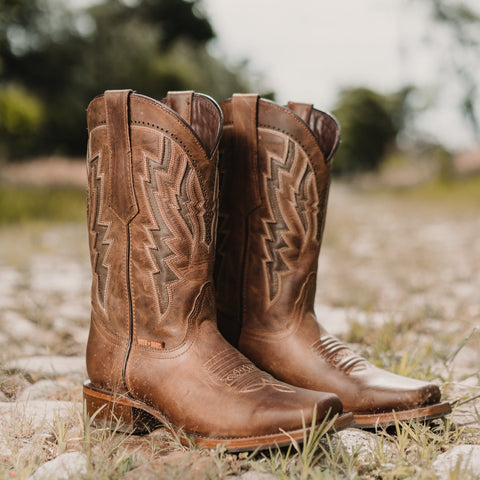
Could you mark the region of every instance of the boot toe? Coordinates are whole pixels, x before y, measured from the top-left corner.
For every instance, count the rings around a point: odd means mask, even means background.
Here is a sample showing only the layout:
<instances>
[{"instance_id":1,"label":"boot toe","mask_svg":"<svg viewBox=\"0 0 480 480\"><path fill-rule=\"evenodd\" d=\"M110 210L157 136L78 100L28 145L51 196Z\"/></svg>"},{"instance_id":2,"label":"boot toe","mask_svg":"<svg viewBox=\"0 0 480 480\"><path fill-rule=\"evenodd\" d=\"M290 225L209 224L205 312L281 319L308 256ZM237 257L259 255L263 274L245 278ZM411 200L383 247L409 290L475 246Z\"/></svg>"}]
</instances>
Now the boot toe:
<instances>
[{"instance_id":1,"label":"boot toe","mask_svg":"<svg viewBox=\"0 0 480 480\"><path fill-rule=\"evenodd\" d=\"M429 405L439 402L441 397L441 393L439 387L434 384L398 375L375 367L366 371L364 379L358 383L363 387L363 394L356 398L351 398L344 402L345 407L354 412L386 412L407 410Z\"/></svg>"},{"instance_id":2,"label":"boot toe","mask_svg":"<svg viewBox=\"0 0 480 480\"><path fill-rule=\"evenodd\" d=\"M421 390L420 395L421 403L418 405L427 405L439 402L441 398L441 393L440 389L437 385L433 384L428 384L423 388Z\"/></svg>"},{"instance_id":3,"label":"boot toe","mask_svg":"<svg viewBox=\"0 0 480 480\"><path fill-rule=\"evenodd\" d=\"M279 397L277 395L274 404L265 403L254 412L252 423L256 425L256 430L262 430L266 433L274 433L280 430L291 431L297 430L317 424L330 421L336 415L341 415L343 411L342 403L337 395L329 393L311 391L299 388L296 388L295 395L291 395L290 398L284 398L283 402L278 401Z\"/></svg>"}]
</instances>

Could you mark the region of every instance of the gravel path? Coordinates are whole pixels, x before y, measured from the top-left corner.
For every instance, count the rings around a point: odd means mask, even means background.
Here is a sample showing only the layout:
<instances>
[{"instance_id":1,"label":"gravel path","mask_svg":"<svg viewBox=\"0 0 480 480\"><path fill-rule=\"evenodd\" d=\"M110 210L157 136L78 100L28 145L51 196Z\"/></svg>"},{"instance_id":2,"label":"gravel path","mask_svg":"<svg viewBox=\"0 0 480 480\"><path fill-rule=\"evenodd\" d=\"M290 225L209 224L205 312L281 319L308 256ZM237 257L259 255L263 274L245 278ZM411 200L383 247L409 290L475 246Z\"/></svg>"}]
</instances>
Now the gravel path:
<instances>
[{"instance_id":1,"label":"gravel path","mask_svg":"<svg viewBox=\"0 0 480 480\"><path fill-rule=\"evenodd\" d=\"M469 400L455 411L455 423L480 429L479 420L480 366L480 216L474 208L449 207L431 202L417 202L401 195L363 193L335 183L332 193L318 275L317 310L319 318L334 333L351 342L362 352L386 364L415 346L435 353L429 367L443 383L447 398ZM88 333L90 274L85 226L76 224L29 224L1 228L0 240L0 463L7 465L10 476L17 469L35 478L65 478L86 475L88 458L82 443L81 414L81 383L85 379L84 352ZM444 458L439 457L436 469L439 479L460 454L456 447L477 448L469 453L471 459L480 457L480 445L456 445L447 450ZM391 334L385 339L398 349L391 358L378 348L378 331ZM343 441L359 445L366 444L364 433L349 430ZM159 432L149 435L150 440L134 440L135 448L144 448ZM184 455L182 462L191 466L185 452L175 452L165 457L174 460L170 455ZM250 472L248 479L272 478ZM415 365L412 359L412 372L422 372L422 364ZM476 460L471 466L480 477L480 466ZM32 463L32 451L36 456Z\"/></svg>"}]
</instances>

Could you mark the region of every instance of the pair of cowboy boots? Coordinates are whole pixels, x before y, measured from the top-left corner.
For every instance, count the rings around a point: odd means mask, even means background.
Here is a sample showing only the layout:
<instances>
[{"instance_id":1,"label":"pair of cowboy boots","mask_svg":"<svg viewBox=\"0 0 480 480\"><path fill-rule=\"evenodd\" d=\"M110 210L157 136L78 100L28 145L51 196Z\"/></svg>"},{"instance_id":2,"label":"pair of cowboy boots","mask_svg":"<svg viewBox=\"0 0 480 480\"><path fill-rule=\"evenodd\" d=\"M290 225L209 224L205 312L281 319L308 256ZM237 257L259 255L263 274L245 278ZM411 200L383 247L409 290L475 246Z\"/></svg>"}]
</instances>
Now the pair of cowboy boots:
<instances>
[{"instance_id":1,"label":"pair of cowboy boots","mask_svg":"<svg viewBox=\"0 0 480 480\"><path fill-rule=\"evenodd\" d=\"M237 95L219 106L207 96L191 92L171 92L161 102L123 89L108 92L94 99L88 107L88 227L93 276L91 325L87 348L87 368L90 381L83 386L86 410L96 423L127 431L143 431L165 423L184 432L196 444L210 449L223 444L229 451L250 450L303 440L305 428L323 422L336 431L356 423L360 427L387 425L398 419L430 419L449 412L449 403L440 403L440 390L434 385L397 376L374 367L326 332L316 321L313 311L318 256L325 217L331 161L339 140L339 128L333 118L305 104L289 104L287 109L253 95ZM217 234L217 209L220 213Z\"/></svg>"}]
</instances>

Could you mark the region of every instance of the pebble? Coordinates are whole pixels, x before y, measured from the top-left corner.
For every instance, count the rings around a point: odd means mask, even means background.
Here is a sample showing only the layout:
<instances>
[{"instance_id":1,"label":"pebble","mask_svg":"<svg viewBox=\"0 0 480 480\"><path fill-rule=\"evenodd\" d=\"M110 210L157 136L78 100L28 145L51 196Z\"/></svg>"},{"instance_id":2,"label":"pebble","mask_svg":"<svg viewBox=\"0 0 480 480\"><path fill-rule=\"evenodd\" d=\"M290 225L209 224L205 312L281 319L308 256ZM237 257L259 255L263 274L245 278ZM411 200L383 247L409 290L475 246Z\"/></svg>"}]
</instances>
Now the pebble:
<instances>
[{"instance_id":1,"label":"pebble","mask_svg":"<svg viewBox=\"0 0 480 480\"><path fill-rule=\"evenodd\" d=\"M19 426L26 425L30 431L38 432L39 431L48 430L55 421L62 418L70 420L78 413L82 411L82 404L78 402L57 401L51 400L48 401L36 400L24 402L0 402L0 424L4 425L10 423L16 422Z\"/></svg>"},{"instance_id":2,"label":"pebble","mask_svg":"<svg viewBox=\"0 0 480 480\"><path fill-rule=\"evenodd\" d=\"M70 328L74 325L76 320L81 320L90 319L90 306L88 300L87 302L88 294L85 298L81 298L82 301L78 300L72 300L63 304L58 307L56 311L58 318L55 322L55 326L61 328Z\"/></svg>"},{"instance_id":3,"label":"pebble","mask_svg":"<svg viewBox=\"0 0 480 480\"><path fill-rule=\"evenodd\" d=\"M277 480L278 477L276 475L268 473L263 473L251 471L248 471L240 476L230 477L231 478L237 480Z\"/></svg>"},{"instance_id":4,"label":"pebble","mask_svg":"<svg viewBox=\"0 0 480 480\"><path fill-rule=\"evenodd\" d=\"M0 264L0 308L5 309L14 309L16 305L15 291L17 290L19 285L21 282L21 276L20 272L12 267L3 265Z\"/></svg>"},{"instance_id":5,"label":"pebble","mask_svg":"<svg viewBox=\"0 0 480 480\"><path fill-rule=\"evenodd\" d=\"M86 455L80 452L72 452L62 454L52 460L45 463L38 468L34 474L30 476L28 480L66 480L76 478L80 478L87 474L87 459Z\"/></svg>"},{"instance_id":6,"label":"pebble","mask_svg":"<svg viewBox=\"0 0 480 480\"><path fill-rule=\"evenodd\" d=\"M33 337L35 338L38 331L37 326L32 322L13 310L7 310L2 313L2 329L4 332L8 332L12 339L18 340L22 340L29 339Z\"/></svg>"},{"instance_id":7,"label":"pebble","mask_svg":"<svg viewBox=\"0 0 480 480\"><path fill-rule=\"evenodd\" d=\"M317 303L314 308L317 319L328 331L331 335L342 335L348 333L351 328L351 321L354 320L359 323L363 324L370 323L376 326L380 326L397 317L395 314L386 312L367 312L352 308L346 309L347 308L331 307L326 305L322 305Z\"/></svg>"},{"instance_id":8,"label":"pebble","mask_svg":"<svg viewBox=\"0 0 480 480\"><path fill-rule=\"evenodd\" d=\"M339 439L343 448L347 451L348 455L356 455L359 462L363 464L369 464L374 462L375 449L381 448L383 456L393 458L396 453L395 447L388 439L384 438L380 441L380 437L370 432L352 428L348 428L337 433Z\"/></svg>"},{"instance_id":9,"label":"pebble","mask_svg":"<svg viewBox=\"0 0 480 480\"><path fill-rule=\"evenodd\" d=\"M4 367L5 370L18 371L28 374L33 378L37 379L46 378L55 378L60 376L73 375L84 375L86 369L85 358L80 356L75 357L65 356L32 356L17 359L7 362Z\"/></svg>"},{"instance_id":10,"label":"pebble","mask_svg":"<svg viewBox=\"0 0 480 480\"><path fill-rule=\"evenodd\" d=\"M80 444L77 438L79 435L72 426L72 422L81 417L82 404L78 402L48 401L37 401L24 402L0 402L0 463L11 463L13 455L24 455L32 445L43 444L46 438L52 443L58 432L66 428L65 442L79 450ZM48 476L44 478L58 478Z\"/></svg>"},{"instance_id":11,"label":"pebble","mask_svg":"<svg viewBox=\"0 0 480 480\"><path fill-rule=\"evenodd\" d=\"M161 457L143 463L139 466L128 472L123 478L127 480L169 480L173 478L193 480L204 480L208 478L219 478L217 474L218 468L213 457L209 456L205 456L199 451L184 451L173 452ZM227 477L233 480L235 477Z\"/></svg>"},{"instance_id":12,"label":"pebble","mask_svg":"<svg viewBox=\"0 0 480 480\"><path fill-rule=\"evenodd\" d=\"M88 285L85 274L85 270L79 265L72 263L68 263L57 255L38 255L32 258L30 272L30 288L38 292L50 293L53 292L69 295L73 292L83 292L86 284Z\"/></svg>"},{"instance_id":13,"label":"pebble","mask_svg":"<svg viewBox=\"0 0 480 480\"><path fill-rule=\"evenodd\" d=\"M0 344L17 343L22 343L22 355L35 354L42 345L46 345L54 343L58 341L57 335L54 331L44 328L40 325L30 320L23 315L14 310L0 311ZM34 342L30 341L35 338ZM34 315L38 315L36 311Z\"/></svg>"},{"instance_id":14,"label":"pebble","mask_svg":"<svg viewBox=\"0 0 480 480\"><path fill-rule=\"evenodd\" d=\"M439 455L433 463L433 467L437 475L439 480L447 480L450 478L471 478L471 474L475 478L480 478L480 445L456 445L446 452ZM456 476L451 475L456 471Z\"/></svg>"},{"instance_id":15,"label":"pebble","mask_svg":"<svg viewBox=\"0 0 480 480\"><path fill-rule=\"evenodd\" d=\"M56 381L49 379L44 379L30 385L21 391L16 400L18 401L39 400L45 400L54 399L60 394L64 391L65 387L71 385L71 382L61 381Z\"/></svg>"}]
</instances>

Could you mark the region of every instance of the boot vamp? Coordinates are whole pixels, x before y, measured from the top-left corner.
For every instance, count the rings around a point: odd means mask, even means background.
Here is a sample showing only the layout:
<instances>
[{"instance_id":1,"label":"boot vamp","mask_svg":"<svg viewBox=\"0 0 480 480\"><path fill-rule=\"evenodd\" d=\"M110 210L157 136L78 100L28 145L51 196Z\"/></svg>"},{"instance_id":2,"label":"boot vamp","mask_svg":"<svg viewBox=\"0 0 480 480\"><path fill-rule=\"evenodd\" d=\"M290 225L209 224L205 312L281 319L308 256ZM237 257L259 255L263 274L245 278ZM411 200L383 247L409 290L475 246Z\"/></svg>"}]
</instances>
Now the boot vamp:
<instances>
[{"instance_id":1,"label":"boot vamp","mask_svg":"<svg viewBox=\"0 0 480 480\"><path fill-rule=\"evenodd\" d=\"M433 384L397 375L377 367L358 355L337 339L319 328L303 328L280 334L256 333L241 332L240 350L257 365L283 381L304 388L335 393L343 403L344 411L356 413L368 412L372 413L396 410L404 410L434 403L440 400L440 389Z\"/></svg>"},{"instance_id":2,"label":"boot vamp","mask_svg":"<svg viewBox=\"0 0 480 480\"><path fill-rule=\"evenodd\" d=\"M314 357L312 361L317 371L324 373L324 379L316 385L326 391L333 391L339 395L346 410L357 413L364 412L384 412L394 410L405 410L437 402L440 398L440 391L437 385L395 374L375 366L357 354L339 340L322 329L322 334L308 349ZM327 384L335 387L327 389Z\"/></svg>"},{"instance_id":3,"label":"boot vamp","mask_svg":"<svg viewBox=\"0 0 480 480\"><path fill-rule=\"evenodd\" d=\"M363 371L350 373L350 382L344 383L345 393L341 395L345 409L356 413L385 412L395 410L406 410L439 402L441 395L438 385L397 375L371 365ZM349 392L349 383L356 386Z\"/></svg>"},{"instance_id":4,"label":"boot vamp","mask_svg":"<svg viewBox=\"0 0 480 480\"><path fill-rule=\"evenodd\" d=\"M311 423L315 408L317 418L321 419L328 414L342 413L341 402L335 394L310 391L290 386L261 371L222 338L216 329L208 322L204 322L198 327L191 330L191 337L182 348L169 352L147 350L139 346L132 348L128 364L127 377L129 389L136 399L148 404L160 412L176 426L200 435L234 437L243 437L279 433L279 429L294 430Z\"/></svg>"}]
</instances>

